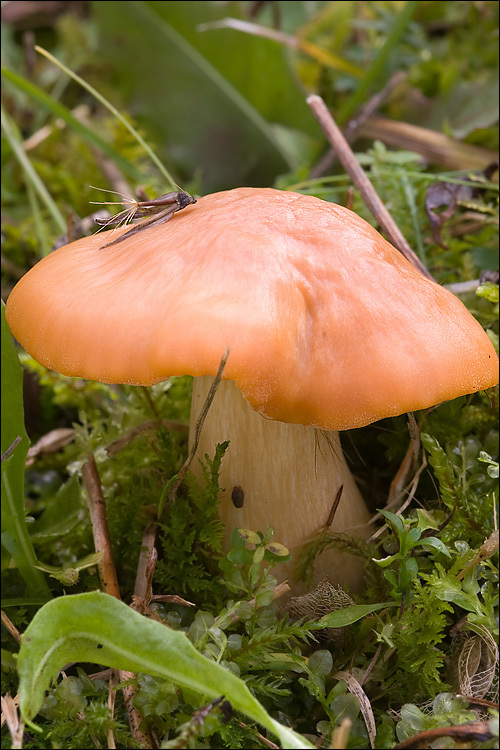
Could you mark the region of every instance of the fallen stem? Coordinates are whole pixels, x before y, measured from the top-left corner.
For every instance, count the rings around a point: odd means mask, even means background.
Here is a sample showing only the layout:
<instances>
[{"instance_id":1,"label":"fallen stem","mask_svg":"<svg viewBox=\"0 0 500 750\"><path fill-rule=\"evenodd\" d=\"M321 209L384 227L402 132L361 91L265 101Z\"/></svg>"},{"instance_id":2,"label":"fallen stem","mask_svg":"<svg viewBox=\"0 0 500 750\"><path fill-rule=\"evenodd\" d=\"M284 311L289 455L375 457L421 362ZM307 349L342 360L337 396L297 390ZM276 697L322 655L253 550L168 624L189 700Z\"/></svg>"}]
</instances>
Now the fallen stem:
<instances>
[{"instance_id":1,"label":"fallen stem","mask_svg":"<svg viewBox=\"0 0 500 750\"><path fill-rule=\"evenodd\" d=\"M406 750L420 748L428 748L434 742L440 738L447 737L457 738L460 742L469 743L473 741L485 742L494 738L488 721L477 721L471 723L454 726L436 728L423 731L413 736L401 743L395 746L395 750Z\"/></svg>"},{"instance_id":2,"label":"fallen stem","mask_svg":"<svg viewBox=\"0 0 500 750\"><path fill-rule=\"evenodd\" d=\"M430 280L434 280L431 274L413 251L399 228L383 203L363 169L357 160L346 139L337 125L322 98L316 95L308 97L307 102L325 133L329 142L335 150L342 164L350 176L354 184L360 192L367 206L393 245L424 275Z\"/></svg>"},{"instance_id":3,"label":"fallen stem","mask_svg":"<svg viewBox=\"0 0 500 750\"><path fill-rule=\"evenodd\" d=\"M361 108L358 114L348 122L347 126L344 128L343 133L348 143L352 143L356 136L362 124L380 108L384 101L388 99L393 90L406 78L406 74L400 71L392 76L384 88L369 99L365 106ZM327 152L310 172L309 179L314 179L319 177L332 168L335 163L337 156L335 149L331 148Z\"/></svg>"},{"instance_id":4,"label":"fallen stem","mask_svg":"<svg viewBox=\"0 0 500 750\"><path fill-rule=\"evenodd\" d=\"M110 714L110 719L113 720L114 714L116 695L115 687L118 682L116 672L114 669L110 675L108 685L108 698L107 703ZM107 734L108 750L116 750L116 745L112 728L108 728Z\"/></svg>"},{"instance_id":5,"label":"fallen stem","mask_svg":"<svg viewBox=\"0 0 500 750\"><path fill-rule=\"evenodd\" d=\"M82 475L85 487L95 547L95 551L102 554L102 558L98 566L100 582L105 592L116 598L121 599L117 576L113 558L106 508L94 455L90 453L88 459L82 467Z\"/></svg>"},{"instance_id":6,"label":"fallen stem","mask_svg":"<svg viewBox=\"0 0 500 750\"><path fill-rule=\"evenodd\" d=\"M21 634L4 611L3 609L1 612L1 623L2 625L18 643L21 643Z\"/></svg>"},{"instance_id":7,"label":"fallen stem","mask_svg":"<svg viewBox=\"0 0 500 750\"><path fill-rule=\"evenodd\" d=\"M152 580L154 572L154 564L152 567L151 562L154 558L155 548L155 543L157 527L156 523L151 523L146 528L143 534L139 559L136 575L133 598L148 605L152 594Z\"/></svg>"},{"instance_id":8,"label":"fallen stem","mask_svg":"<svg viewBox=\"0 0 500 750\"><path fill-rule=\"evenodd\" d=\"M409 487L404 490L402 494L409 488L409 493L405 501L398 510L394 511L396 515L400 515L403 513L413 500L420 478L421 474L427 465L427 458L424 452L421 465L415 473ZM366 542L371 543L376 539L389 527L385 524L377 530ZM379 512L372 517L371 522L374 523L382 517ZM386 504L385 509L390 508L389 504ZM399 500L400 496L396 499Z\"/></svg>"},{"instance_id":9,"label":"fallen stem","mask_svg":"<svg viewBox=\"0 0 500 750\"><path fill-rule=\"evenodd\" d=\"M90 453L88 459L82 468L82 475L84 482L96 552L102 552L102 559L98 566L100 580L104 592L121 600L120 590L112 553L111 542L104 498L97 467L94 456ZM143 723L143 716L134 705L135 690L131 685L127 685L122 688L123 697L132 735L139 744L148 748L153 748L153 741L148 731L140 728ZM120 681L127 682L136 676L129 671L118 670Z\"/></svg>"}]
</instances>

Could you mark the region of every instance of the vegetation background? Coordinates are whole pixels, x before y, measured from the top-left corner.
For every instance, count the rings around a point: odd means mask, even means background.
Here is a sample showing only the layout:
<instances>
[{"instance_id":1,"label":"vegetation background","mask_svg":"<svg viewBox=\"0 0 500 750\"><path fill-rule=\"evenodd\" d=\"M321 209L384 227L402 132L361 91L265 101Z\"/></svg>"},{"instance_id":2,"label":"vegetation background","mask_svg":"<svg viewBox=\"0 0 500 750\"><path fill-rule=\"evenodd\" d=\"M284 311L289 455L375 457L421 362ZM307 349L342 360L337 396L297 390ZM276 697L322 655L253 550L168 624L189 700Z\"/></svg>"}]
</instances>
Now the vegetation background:
<instances>
[{"instance_id":1,"label":"vegetation background","mask_svg":"<svg viewBox=\"0 0 500 750\"><path fill-rule=\"evenodd\" d=\"M2 690L6 720L1 747L48 748L129 747L277 747L350 747L468 747L498 747L498 525L498 389L462 398L416 416L419 426L418 461L404 477L399 503L412 496L402 512L384 511L387 525L372 545L360 548L347 539L329 538L328 544L344 544L366 558L366 589L353 599L339 589L316 594L298 621L272 601L275 584L265 528L248 542L235 535L230 555L222 554L217 517L217 474L225 446L207 463L204 488L187 477L159 533L153 593L183 599L146 602L146 618L96 592L101 586L81 474L90 450L95 457L106 503L113 555L123 602L131 601L144 530L185 457L191 379L175 379L148 390L72 380L46 370L20 350L24 382L8 329L2 333L2 453L22 437L2 466ZM73 78L33 49L39 44L95 88L126 117L188 193L203 194L247 184L292 189L348 205L375 225L357 189L328 151L326 140L305 100L311 92L323 97L408 241L438 281L452 286L498 346L498 2L425 2L2 2L2 295L64 235L84 227L90 201L109 199L90 185L134 195L139 185L151 196L166 192L165 176L127 127ZM345 444L364 495L374 511L385 508L411 442L404 416L351 432ZM19 635L29 629L31 648L24 643L18 659ZM19 695L25 726L11 697ZM219 700L225 678L231 679L224 701ZM105 666L123 670L117 679ZM187 643L202 656L196 663Z\"/></svg>"}]
</instances>

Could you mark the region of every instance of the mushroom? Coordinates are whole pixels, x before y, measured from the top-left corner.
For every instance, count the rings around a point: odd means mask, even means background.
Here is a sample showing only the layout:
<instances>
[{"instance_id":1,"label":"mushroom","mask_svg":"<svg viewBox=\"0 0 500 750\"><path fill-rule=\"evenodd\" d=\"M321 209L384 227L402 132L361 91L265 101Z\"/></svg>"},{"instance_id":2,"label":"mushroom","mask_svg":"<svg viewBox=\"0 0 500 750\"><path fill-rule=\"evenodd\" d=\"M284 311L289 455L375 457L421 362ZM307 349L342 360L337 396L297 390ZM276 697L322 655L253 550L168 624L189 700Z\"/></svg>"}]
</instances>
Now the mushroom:
<instances>
[{"instance_id":1,"label":"mushroom","mask_svg":"<svg viewBox=\"0 0 500 750\"><path fill-rule=\"evenodd\" d=\"M226 347L230 352L221 383L202 431L197 456L212 455L218 442L231 441L221 467L220 513L229 537L235 526L263 531L274 525L276 539L296 554L302 544L329 522L333 503L339 501L330 529L366 537L369 513L344 458L337 433L494 386L498 381L497 357L488 336L462 303L439 285L423 276L367 223L350 210L311 196L271 189L241 188L205 196L160 226L152 226L119 243L99 249L123 229L75 241L49 254L20 280L7 301L7 319L13 333L28 352L43 365L64 374L113 383L151 385L174 375L195 376L191 426L195 420ZM363 575L358 558L330 550L317 560L316 581L325 576L356 589ZM280 575L294 577L289 562Z\"/></svg>"}]
</instances>

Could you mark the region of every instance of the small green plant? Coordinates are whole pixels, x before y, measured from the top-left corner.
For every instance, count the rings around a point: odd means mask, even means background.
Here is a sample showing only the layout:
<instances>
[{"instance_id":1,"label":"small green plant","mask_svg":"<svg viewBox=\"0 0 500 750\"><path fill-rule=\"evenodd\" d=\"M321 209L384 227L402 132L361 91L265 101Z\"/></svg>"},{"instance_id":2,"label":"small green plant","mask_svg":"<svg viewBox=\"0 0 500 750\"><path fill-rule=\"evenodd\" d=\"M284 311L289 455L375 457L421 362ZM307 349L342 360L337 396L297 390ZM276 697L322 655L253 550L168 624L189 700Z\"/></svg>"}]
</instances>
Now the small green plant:
<instances>
[{"instance_id":1,"label":"small green plant","mask_svg":"<svg viewBox=\"0 0 500 750\"><path fill-rule=\"evenodd\" d=\"M374 559L375 563L384 569L384 577L392 587L391 594L399 598L408 593L411 581L418 575L419 569L418 559L416 553L419 548L428 551L441 553L447 557L451 556L445 544L435 536L423 536L430 524L423 520L423 514L418 518L408 521L389 511L380 510L381 515L386 518L392 528L397 539L398 551L394 554L381 559ZM388 568L392 564L398 572Z\"/></svg>"}]
</instances>

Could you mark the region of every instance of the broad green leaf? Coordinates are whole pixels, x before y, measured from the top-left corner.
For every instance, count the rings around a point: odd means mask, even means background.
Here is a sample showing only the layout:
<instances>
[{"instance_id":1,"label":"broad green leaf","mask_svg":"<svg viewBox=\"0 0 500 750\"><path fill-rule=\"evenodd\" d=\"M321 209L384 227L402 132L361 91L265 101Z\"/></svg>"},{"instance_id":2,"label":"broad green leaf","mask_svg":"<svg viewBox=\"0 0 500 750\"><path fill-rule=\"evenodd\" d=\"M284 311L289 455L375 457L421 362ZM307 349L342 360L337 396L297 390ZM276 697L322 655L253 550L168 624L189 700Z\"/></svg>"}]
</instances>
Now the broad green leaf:
<instances>
[{"instance_id":1,"label":"broad green leaf","mask_svg":"<svg viewBox=\"0 0 500 750\"><path fill-rule=\"evenodd\" d=\"M329 627L334 628L347 626L380 609L386 608L390 606L395 606L393 601L371 605L354 605L330 613L324 616L314 625L314 629Z\"/></svg>"},{"instance_id":2,"label":"broad green leaf","mask_svg":"<svg viewBox=\"0 0 500 750\"><path fill-rule=\"evenodd\" d=\"M198 26L219 20L227 14L227 7L217 3L199 2L131 2L120 4L94 2L93 9L101 32L100 51L112 64L121 88L129 96L132 112L163 147L163 154L187 174L199 175L201 193L242 184L270 184L276 175L297 165L297 150L303 147L293 133L303 133L320 142L320 130L293 76L283 50L276 42L223 29L200 32ZM231 9L238 16L238 9L234 3ZM120 38L127 38L126 48L121 43Z\"/></svg>"},{"instance_id":3,"label":"broad green leaf","mask_svg":"<svg viewBox=\"0 0 500 750\"><path fill-rule=\"evenodd\" d=\"M486 68L481 71L481 76L473 81L468 81L458 78L445 94L436 98L428 114L428 127L440 129L445 121L449 133L460 140L465 138L477 129L487 128L498 122L499 98L499 90L498 69L487 70Z\"/></svg>"},{"instance_id":4,"label":"broad green leaf","mask_svg":"<svg viewBox=\"0 0 500 750\"><path fill-rule=\"evenodd\" d=\"M308 660L308 665L311 672L324 676L328 675L331 671L333 667L333 661L332 654L327 650L319 650L312 653Z\"/></svg>"},{"instance_id":5,"label":"broad green leaf","mask_svg":"<svg viewBox=\"0 0 500 750\"><path fill-rule=\"evenodd\" d=\"M183 632L173 630L157 621L149 620L114 598L100 591L57 598L48 603L38 611L24 634L18 658L20 708L24 720L30 724L41 707L45 692L61 668L68 662L92 662L119 669L162 677L203 696L203 700L214 699L224 695L234 709L243 713L275 734L285 748L306 748L313 747L306 740L274 720L254 697L241 679L197 651Z\"/></svg>"},{"instance_id":6,"label":"broad green leaf","mask_svg":"<svg viewBox=\"0 0 500 750\"><path fill-rule=\"evenodd\" d=\"M2 466L2 508L1 512L2 530L2 543L12 558L27 586L27 594L35 596L39 595L46 599L50 598L50 593L44 577L40 571L35 568L36 559L32 543L27 530L25 519L24 480L25 463L29 442L24 425L23 397L22 393L23 373L15 349L12 335L5 319L5 306L2 301L1 346L1 451L3 455L18 437L22 438Z\"/></svg>"}]
</instances>

